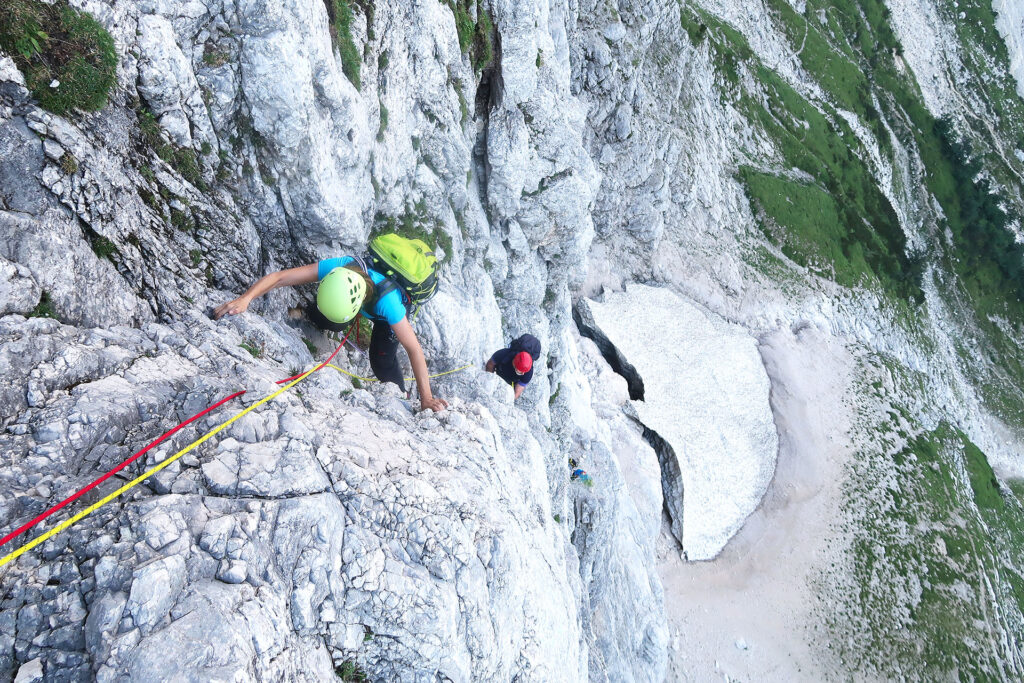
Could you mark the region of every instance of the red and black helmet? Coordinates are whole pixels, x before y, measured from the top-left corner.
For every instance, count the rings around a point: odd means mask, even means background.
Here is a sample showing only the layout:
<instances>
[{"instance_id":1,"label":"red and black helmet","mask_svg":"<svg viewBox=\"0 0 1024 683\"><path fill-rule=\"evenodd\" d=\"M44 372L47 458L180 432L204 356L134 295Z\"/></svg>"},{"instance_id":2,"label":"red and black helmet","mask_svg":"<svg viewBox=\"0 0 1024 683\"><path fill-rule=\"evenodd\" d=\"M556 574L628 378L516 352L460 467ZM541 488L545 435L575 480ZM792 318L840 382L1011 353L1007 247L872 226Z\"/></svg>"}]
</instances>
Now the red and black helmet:
<instances>
[{"instance_id":1,"label":"red and black helmet","mask_svg":"<svg viewBox=\"0 0 1024 683\"><path fill-rule=\"evenodd\" d=\"M522 351L515 355L513 362L513 366L517 373L522 374L529 372L532 368L533 360L529 353Z\"/></svg>"}]
</instances>

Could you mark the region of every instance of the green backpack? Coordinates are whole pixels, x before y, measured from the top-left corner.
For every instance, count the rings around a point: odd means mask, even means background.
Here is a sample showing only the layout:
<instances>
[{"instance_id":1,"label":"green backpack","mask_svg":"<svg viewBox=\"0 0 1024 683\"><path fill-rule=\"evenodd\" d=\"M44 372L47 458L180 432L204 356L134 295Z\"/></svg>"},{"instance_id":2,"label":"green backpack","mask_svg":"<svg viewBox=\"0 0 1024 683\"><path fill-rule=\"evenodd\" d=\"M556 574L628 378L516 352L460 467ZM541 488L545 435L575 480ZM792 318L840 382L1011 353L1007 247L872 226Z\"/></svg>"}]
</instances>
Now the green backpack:
<instances>
[{"instance_id":1,"label":"green backpack","mask_svg":"<svg viewBox=\"0 0 1024 683\"><path fill-rule=\"evenodd\" d=\"M396 288L400 289L404 297L409 303L414 313L421 304L433 297L437 290L437 261L428 244L418 239L409 239L393 233L377 236L370 242L368 258L370 266L387 278L378 289L379 298Z\"/></svg>"}]
</instances>

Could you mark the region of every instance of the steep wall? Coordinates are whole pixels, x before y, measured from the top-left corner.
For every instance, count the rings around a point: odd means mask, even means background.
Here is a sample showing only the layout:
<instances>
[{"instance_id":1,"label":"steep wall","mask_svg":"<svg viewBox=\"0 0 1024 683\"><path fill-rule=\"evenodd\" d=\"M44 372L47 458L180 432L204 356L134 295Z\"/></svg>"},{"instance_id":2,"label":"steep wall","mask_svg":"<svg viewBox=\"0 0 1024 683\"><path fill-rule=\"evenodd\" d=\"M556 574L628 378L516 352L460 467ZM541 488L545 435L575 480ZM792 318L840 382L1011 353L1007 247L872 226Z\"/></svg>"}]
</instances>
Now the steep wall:
<instances>
[{"instance_id":1,"label":"steep wall","mask_svg":"<svg viewBox=\"0 0 1024 683\"><path fill-rule=\"evenodd\" d=\"M229 428L128 494L0 570L0 678L158 680L174 669L197 678L323 679L360 670L378 680L660 680L666 677L876 676L1019 678L1021 523L1021 330L1011 271L973 226L1022 208L1024 105L1016 94L1020 36L1012 11L986 0L857 0L855 9L825 0L448 2L76 0L114 35L119 83L104 110L58 117L39 109L11 58L0 56L0 523L13 529L210 403L243 387L248 394L176 435L121 474L138 476L335 347L302 316L314 288L277 289L240 316L214 322L206 314L267 272L361 249L373 232L394 229L428 239L443 259L441 291L414 322L433 372L476 364L433 383L452 408L438 415L415 413L416 401L327 368ZM696 563L683 563L663 509L686 509L687 487L665 482L643 421L666 397L634 409L625 383L572 323L573 300L616 293L636 283L658 288L743 338L748 363L716 414L688 421L708 458L695 458L690 495L715 491L714 467L731 453L722 412L757 386L758 434L779 436L762 448L736 472L747 485L737 506ZM527 330L544 345L531 386L516 404L505 384L478 369L490 352ZM630 363L647 337L664 331L652 314L603 322ZM370 373L358 350L344 350L336 364L360 376ZM595 487L568 480L569 457L589 471Z\"/></svg>"},{"instance_id":2,"label":"steep wall","mask_svg":"<svg viewBox=\"0 0 1024 683\"><path fill-rule=\"evenodd\" d=\"M334 346L289 309L309 300L312 290L274 292L243 316L214 323L205 313L267 271L361 248L371 230L396 226L426 233L444 258L442 290L415 322L434 372L471 363L473 369L435 381L435 392L453 403L443 414L419 413L391 387L361 386L330 368L241 420L131 493L3 569L0 669L7 676L39 670L49 679L158 680L175 671L194 677L327 678L359 668L376 678L411 680L586 680L592 675L657 681L664 666L666 641L660 582L650 564L661 507L632 503L614 454L642 448L641 429L625 419L611 432L593 416L550 424L548 358L561 358L561 375L580 385L574 412L586 415L596 371L580 369L569 311L569 287L582 279L592 229L588 211L598 180L581 143L583 110L569 92L568 5L489 3L495 58L484 66L460 48L452 7L439 3L354 5L349 38L363 50L358 78L337 50L336 6L317 3L83 3L112 32L121 58L118 87L104 111L62 119L37 109L9 59L3 64L0 240L5 290L2 340L4 527L14 527L108 469L169 427L239 387L250 390L235 411ZM542 339L545 352L528 394L514 407L507 387L477 368L506 339L527 329ZM231 404L178 434L124 472L138 474L233 414ZM604 488L598 493L568 488L567 457L589 452ZM341 354L341 366L366 375L365 359L352 350Z\"/></svg>"}]
</instances>

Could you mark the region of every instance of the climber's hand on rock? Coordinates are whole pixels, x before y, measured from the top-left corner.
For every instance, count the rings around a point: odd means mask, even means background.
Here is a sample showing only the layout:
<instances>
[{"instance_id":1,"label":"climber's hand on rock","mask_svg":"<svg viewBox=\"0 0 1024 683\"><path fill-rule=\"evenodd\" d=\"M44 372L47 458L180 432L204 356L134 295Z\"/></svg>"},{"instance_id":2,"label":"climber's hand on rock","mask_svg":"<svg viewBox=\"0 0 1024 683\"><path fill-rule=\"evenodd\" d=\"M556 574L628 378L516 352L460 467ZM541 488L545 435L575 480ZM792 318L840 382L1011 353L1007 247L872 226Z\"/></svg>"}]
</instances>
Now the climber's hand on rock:
<instances>
[{"instance_id":1,"label":"climber's hand on rock","mask_svg":"<svg viewBox=\"0 0 1024 683\"><path fill-rule=\"evenodd\" d=\"M242 296L217 307L214 312L214 318L219 319L226 315L237 315L246 311L250 302L247 297Z\"/></svg>"},{"instance_id":2,"label":"climber's hand on rock","mask_svg":"<svg viewBox=\"0 0 1024 683\"><path fill-rule=\"evenodd\" d=\"M495 369L495 364L492 360L488 360L485 366L485 371L489 373L493 373Z\"/></svg>"},{"instance_id":3,"label":"climber's hand on rock","mask_svg":"<svg viewBox=\"0 0 1024 683\"><path fill-rule=\"evenodd\" d=\"M431 398L421 400L421 409L426 410L430 409L436 412L442 412L449 404L443 399L436 397Z\"/></svg>"}]
</instances>

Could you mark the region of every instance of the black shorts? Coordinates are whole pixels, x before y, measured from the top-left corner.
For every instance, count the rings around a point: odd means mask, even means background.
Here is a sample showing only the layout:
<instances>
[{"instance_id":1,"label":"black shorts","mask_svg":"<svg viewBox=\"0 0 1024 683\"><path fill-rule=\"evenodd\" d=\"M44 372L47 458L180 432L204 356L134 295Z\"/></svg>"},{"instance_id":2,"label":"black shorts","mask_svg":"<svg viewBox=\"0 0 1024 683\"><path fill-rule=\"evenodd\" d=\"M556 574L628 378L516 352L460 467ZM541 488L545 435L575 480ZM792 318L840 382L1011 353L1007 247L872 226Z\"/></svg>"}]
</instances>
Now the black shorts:
<instances>
[{"instance_id":1,"label":"black shorts","mask_svg":"<svg viewBox=\"0 0 1024 683\"><path fill-rule=\"evenodd\" d=\"M399 342L390 325L382 321L374 321L370 342L369 355L371 367L376 378L382 382L392 382L398 385L402 391L406 391L403 375L397 356ZM345 332L353 323L335 323L327 319L319 310L314 303L310 303L306 309L309 320L320 329L338 332Z\"/></svg>"}]
</instances>

